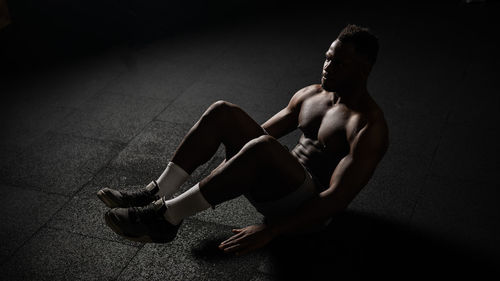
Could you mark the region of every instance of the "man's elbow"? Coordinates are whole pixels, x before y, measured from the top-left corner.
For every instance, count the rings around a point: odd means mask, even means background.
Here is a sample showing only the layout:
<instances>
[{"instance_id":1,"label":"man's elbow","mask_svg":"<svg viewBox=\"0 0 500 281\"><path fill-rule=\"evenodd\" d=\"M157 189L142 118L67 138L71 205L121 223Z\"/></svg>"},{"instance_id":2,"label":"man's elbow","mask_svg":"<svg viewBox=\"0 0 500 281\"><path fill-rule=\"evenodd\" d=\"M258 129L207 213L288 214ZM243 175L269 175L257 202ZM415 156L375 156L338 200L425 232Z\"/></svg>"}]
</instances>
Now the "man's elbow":
<instances>
[{"instance_id":1,"label":"man's elbow","mask_svg":"<svg viewBox=\"0 0 500 281\"><path fill-rule=\"evenodd\" d=\"M343 212L348 206L350 202L346 202L336 199L338 198L332 198L332 196L329 196L328 193L323 192L320 196L320 201L318 205L317 204L317 208L321 210L319 213L322 214L318 217L318 221L323 221L334 216L339 213Z\"/></svg>"},{"instance_id":2,"label":"man's elbow","mask_svg":"<svg viewBox=\"0 0 500 281\"><path fill-rule=\"evenodd\" d=\"M347 190L345 189L339 189L334 186L326 190L320 194L324 212L328 214L328 216L332 216L345 210L355 198L366 184L369 180L364 180L355 185L351 186L351 188Z\"/></svg>"}]
</instances>

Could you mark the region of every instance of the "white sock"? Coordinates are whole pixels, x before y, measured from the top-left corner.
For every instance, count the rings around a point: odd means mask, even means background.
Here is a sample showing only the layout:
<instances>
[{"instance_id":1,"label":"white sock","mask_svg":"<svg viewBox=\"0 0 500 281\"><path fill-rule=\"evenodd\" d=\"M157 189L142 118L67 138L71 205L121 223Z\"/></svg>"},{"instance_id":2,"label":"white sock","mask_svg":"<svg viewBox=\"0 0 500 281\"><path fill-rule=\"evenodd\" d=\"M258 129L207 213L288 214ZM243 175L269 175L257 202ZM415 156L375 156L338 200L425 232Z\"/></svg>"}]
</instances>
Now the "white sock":
<instances>
[{"instance_id":1,"label":"white sock","mask_svg":"<svg viewBox=\"0 0 500 281\"><path fill-rule=\"evenodd\" d=\"M165 204L167 209L164 215L165 219L171 223L175 225L179 224L184 218L188 217L206 209L210 208L211 206L200 192L199 183L198 183L192 187L188 190L177 197L170 200L165 200Z\"/></svg>"},{"instance_id":2,"label":"white sock","mask_svg":"<svg viewBox=\"0 0 500 281\"><path fill-rule=\"evenodd\" d=\"M180 187L189 177L189 174L176 164L172 162L169 162L165 170L160 176L157 181L158 187L159 185L159 189L158 196L163 197L170 198Z\"/></svg>"}]
</instances>

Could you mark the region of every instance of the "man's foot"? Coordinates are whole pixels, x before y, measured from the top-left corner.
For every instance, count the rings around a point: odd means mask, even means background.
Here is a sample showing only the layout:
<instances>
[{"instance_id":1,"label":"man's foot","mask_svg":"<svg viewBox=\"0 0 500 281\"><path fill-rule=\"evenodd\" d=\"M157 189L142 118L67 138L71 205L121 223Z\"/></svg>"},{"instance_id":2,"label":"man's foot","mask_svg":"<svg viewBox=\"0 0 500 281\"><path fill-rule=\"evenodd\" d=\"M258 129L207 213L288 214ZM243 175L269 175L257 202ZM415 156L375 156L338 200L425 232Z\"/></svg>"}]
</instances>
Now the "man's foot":
<instances>
[{"instance_id":1,"label":"man's foot","mask_svg":"<svg viewBox=\"0 0 500 281\"><path fill-rule=\"evenodd\" d=\"M144 207L116 208L110 210L105 213L105 220L107 225L116 233L130 240L141 242L165 243L172 241L176 236L178 229L182 222L177 225L174 225L168 222L164 217L166 207L163 200L158 200Z\"/></svg>"},{"instance_id":2,"label":"man's foot","mask_svg":"<svg viewBox=\"0 0 500 281\"><path fill-rule=\"evenodd\" d=\"M108 207L112 208L116 208L120 207L123 208L132 207L145 206L149 204L154 201L159 199L158 193L159 187L155 180L153 181L145 187L138 190L132 191L120 191L108 188L107 187L98 191L97 194L98 198L102 200Z\"/></svg>"}]
</instances>

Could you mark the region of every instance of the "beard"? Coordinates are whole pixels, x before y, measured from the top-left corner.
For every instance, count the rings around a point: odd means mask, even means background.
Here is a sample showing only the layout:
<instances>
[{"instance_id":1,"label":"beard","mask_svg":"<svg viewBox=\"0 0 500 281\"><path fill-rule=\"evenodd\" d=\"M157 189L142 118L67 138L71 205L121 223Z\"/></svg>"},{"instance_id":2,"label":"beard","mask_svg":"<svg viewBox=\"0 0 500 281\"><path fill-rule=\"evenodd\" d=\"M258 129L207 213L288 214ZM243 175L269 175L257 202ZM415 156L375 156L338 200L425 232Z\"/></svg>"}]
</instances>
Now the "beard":
<instances>
[{"instance_id":1,"label":"beard","mask_svg":"<svg viewBox=\"0 0 500 281\"><path fill-rule=\"evenodd\" d=\"M336 90L336 86L331 81L324 79L322 79L321 83L321 87L325 90L331 92L337 91Z\"/></svg>"}]
</instances>

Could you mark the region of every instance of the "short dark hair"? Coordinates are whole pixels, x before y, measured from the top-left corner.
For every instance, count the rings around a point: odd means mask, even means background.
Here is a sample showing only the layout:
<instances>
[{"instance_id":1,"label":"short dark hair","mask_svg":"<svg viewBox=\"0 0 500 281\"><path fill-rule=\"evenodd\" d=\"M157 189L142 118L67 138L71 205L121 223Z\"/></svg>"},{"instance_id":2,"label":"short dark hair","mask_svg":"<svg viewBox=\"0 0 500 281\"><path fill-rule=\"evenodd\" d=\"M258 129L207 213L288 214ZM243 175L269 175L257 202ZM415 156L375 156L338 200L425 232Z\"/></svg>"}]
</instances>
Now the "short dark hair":
<instances>
[{"instance_id":1,"label":"short dark hair","mask_svg":"<svg viewBox=\"0 0 500 281\"><path fill-rule=\"evenodd\" d=\"M344 43L350 43L354 45L356 52L363 55L373 64L375 63L379 49L378 38L374 35L371 32L368 28L362 27L352 24L348 24L340 33L337 39Z\"/></svg>"}]
</instances>

